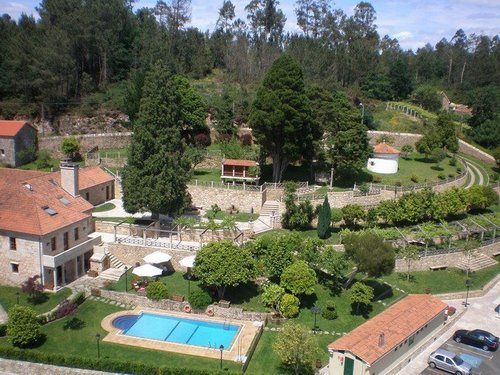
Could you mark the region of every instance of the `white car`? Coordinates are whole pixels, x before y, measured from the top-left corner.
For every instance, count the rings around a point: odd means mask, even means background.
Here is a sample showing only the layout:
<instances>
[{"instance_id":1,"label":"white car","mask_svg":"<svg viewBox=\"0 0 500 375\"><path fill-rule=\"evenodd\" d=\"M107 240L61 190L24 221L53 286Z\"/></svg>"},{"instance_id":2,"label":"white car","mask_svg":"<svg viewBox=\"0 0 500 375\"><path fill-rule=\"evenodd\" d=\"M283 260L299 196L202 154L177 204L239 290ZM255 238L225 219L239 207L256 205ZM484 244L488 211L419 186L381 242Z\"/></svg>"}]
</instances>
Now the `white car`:
<instances>
[{"instance_id":1,"label":"white car","mask_svg":"<svg viewBox=\"0 0 500 375\"><path fill-rule=\"evenodd\" d=\"M472 365L467 362L463 361L458 355L452 352L441 349L439 349L429 355L428 363L431 368L436 368L452 373L456 375L472 375Z\"/></svg>"}]
</instances>

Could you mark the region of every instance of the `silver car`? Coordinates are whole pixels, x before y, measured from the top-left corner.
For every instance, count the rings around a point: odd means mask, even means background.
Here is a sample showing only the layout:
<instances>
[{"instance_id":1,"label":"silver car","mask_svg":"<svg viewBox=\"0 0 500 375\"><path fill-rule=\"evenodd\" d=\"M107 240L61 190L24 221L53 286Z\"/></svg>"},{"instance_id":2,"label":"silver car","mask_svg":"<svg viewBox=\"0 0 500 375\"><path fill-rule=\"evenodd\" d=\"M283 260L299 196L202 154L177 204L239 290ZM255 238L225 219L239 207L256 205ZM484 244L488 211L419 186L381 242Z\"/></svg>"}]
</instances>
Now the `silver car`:
<instances>
[{"instance_id":1,"label":"silver car","mask_svg":"<svg viewBox=\"0 0 500 375\"><path fill-rule=\"evenodd\" d=\"M452 352L441 349L439 349L429 355L428 363L431 368L436 368L452 373L456 375L472 375L472 365L467 362L463 361L458 355Z\"/></svg>"}]
</instances>

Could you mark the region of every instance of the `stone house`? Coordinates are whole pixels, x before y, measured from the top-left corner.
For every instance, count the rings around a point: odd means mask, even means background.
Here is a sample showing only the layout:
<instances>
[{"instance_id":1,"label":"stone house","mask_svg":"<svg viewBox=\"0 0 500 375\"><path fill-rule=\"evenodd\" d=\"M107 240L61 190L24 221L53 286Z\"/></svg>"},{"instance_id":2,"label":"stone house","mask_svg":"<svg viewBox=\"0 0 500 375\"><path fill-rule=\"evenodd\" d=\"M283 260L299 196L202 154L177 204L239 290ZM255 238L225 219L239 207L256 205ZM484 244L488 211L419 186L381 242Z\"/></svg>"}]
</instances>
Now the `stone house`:
<instances>
[{"instance_id":1,"label":"stone house","mask_svg":"<svg viewBox=\"0 0 500 375\"><path fill-rule=\"evenodd\" d=\"M101 237L95 235L91 214L93 206L79 195L78 180L79 169L77 164L63 163L60 172L48 173L0 168L0 282L12 285L19 285L31 276L40 275L42 283L46 289L57 289L85 274L89 268L94 246L101 243ZM56 180L57 175L60 179Z\"/></svg>"},{"instance_id":2,"label":"stone house","mask_svg":"<svg viewBox=\"0 0 500 375\"><path fill-rule=\"evenodd\" d=\"M27 122L23 121L18 121L0 120L0 164L16 167L33 161L36 155L37 135L37 130Z\"/></svg>"},{"instance_id":3,"label":"stone house","mask_svg":"<svg viewBox=\"0 0 500 375\"><path fill-rule=\"evenodd\" d=\"M415 350L422 343L435 336L447 319L446 313L447 305L436 297L429 294L409 295L358 327L346 335L331 343L328 348L330 356L329 363L329 375L378 375L390 373L403 361L406 363L410 361Z\"/></svg>"}]
</instances>

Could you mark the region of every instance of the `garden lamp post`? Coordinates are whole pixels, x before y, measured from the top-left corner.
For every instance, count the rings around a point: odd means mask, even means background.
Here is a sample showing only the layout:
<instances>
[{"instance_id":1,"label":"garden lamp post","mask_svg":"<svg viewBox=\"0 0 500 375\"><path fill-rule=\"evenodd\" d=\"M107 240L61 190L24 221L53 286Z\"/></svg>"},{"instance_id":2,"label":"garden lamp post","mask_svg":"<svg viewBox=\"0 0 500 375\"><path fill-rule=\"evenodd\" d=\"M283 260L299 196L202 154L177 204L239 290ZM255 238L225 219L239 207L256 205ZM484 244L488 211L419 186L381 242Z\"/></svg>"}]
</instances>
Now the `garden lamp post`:
<instances>
[{"instance_id":1,"label":"garden lamp post","mask_svg":"<svg viewBox=\"0 0 500 375\"><path fill-rule=\"evenodd\" d=\"M125 273L125 291L128 292L128 279L127 281L128 277L127 278L128 267L126 266L124 267Z\"/></svg>"},{"instance_id":2,"label":"garden lamp post","mask_svg":"<svg viewBox=\"0 0 500 375\"><path fill-rule=\"evenodd\" d=\"M362 110L362 114L361 123L363 126L364 122L364 116L365 108L363 103L361 102L360 101L359 106L360 106Z\"/></svg>"},{"instance_id":3,"label":"garden lamp post","mask_svg":"<svg viewBox=\"0 0 500 375\"><path fill-rule=\"evenodd\" d=\"M18 292L16 292L16 297L17 305L19 305L20 295L20 293Z\"/></svg>"},{"instance_id":4,"label":"garden lamp post","mask_svg":"<svg viewBox=\"0 0 500 375\"><path fill-rule=\"evenodd\" d=\"M319 306L315 305L311 308L311 310L314 315L314 322L313 331L316 332L317 324L317 314L321 312L321 310Z\"/></svg>"},{"instance_id":5,"label":"garden lamp post","mask_svg":"<svg viewBox=\"0 0 500 375\"><path fill-rule=\"evenodd\" d=\"M224 345L221 344L219 348L220 352L220 368L222 371L222 361L223 355Z\"/></svg>"},{"instance_id":6,"label":"garden lamp post","mask_svg":"<svg viewBox=\"0 0 500 375\"><path fill-rule=\"evenodd\" d=\"M100 349L99 342L101 337L99 333L98 333L95 335L97 347L97 358L100 359Z\"/></svg>"},{"instance_id":7,"label":"garden lamp post","mask_svg":"<svg viewBox=\"0 0 500 375\"><path fill-rule=\"evenodd\" d=\"M466 307L468 307L469 304L468 301L469 290L471 285L471 280L468 278L465 283L466 285L467 290L466 293L466 299L464 303L462 304Z\"/></svg>"}]
</instances>

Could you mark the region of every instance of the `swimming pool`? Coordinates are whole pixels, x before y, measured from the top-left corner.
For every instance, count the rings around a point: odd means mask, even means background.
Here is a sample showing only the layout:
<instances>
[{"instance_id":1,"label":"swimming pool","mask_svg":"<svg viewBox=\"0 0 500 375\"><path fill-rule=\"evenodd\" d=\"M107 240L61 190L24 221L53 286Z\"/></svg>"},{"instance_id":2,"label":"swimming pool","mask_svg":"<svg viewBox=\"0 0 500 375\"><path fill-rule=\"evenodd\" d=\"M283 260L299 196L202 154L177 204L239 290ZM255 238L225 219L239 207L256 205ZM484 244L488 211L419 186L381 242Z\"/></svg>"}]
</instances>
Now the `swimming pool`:
<instances>
[{"instance_id":1,"label":"swimming pool","mask_svg":"<svg viewBox=\"0 0 500 375\"><path fill-rule=\"evenodd\" d=\"M194 319L182 318L174 316L149 313L144 312L138 315L127 315L119 317L113 320L112 325L122 330L122 334L129 336L176 343L198 346L208 348L214 348L219 349L222 344L225 349L229 349L240 328L240 325L235 325L211 322Z\"/></svg>"}]
</instances>

